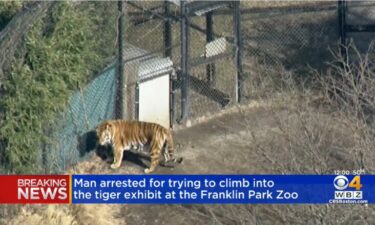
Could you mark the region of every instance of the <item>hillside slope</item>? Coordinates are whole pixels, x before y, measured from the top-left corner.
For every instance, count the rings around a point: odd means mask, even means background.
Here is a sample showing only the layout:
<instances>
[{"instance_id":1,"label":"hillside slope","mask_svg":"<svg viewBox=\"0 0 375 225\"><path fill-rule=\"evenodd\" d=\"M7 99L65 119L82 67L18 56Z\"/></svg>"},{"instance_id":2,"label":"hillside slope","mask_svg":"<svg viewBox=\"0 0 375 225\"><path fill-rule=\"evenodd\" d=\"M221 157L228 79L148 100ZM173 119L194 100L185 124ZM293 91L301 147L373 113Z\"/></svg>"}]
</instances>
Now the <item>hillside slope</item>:
<instances>
[{"instance_id":1,"label":"hillside slope","mask_svg":"<svg viewBox=\"0 0 375 225\"><path fill-rule=\"evenodd\" d=\"M156 174L259 174L304 173L332 173L336 169L358 169L356 156L349 152L358 145L351 130L345 128L343 120L313 107L314 101L303 101L301 106L298 100L290 100L288 105L283 99L272 104L261 104L255 107L248 107L238 108L237 112L226 114L189 128L176 131L174 135L179 155L184 157L184 163L174 168L158 167ZM374 206L368 206L308 205L176 205L65 205L63 206L24 206L19 209L19 213L11 219L3 220L3 224L168 224L255 224L260 222L264 224L322 224L334 224L338 221L348 222L369 221L375 219ZM127 153L119 170L111 170L108 162L104 161L93 153L90 153L89 159L75 166L67 172L77 174L142 174L144 168L149 162L147 158L138 156L134 153ZM342 218L343 213L348 216Z\"/></svg>"}]
</instances>

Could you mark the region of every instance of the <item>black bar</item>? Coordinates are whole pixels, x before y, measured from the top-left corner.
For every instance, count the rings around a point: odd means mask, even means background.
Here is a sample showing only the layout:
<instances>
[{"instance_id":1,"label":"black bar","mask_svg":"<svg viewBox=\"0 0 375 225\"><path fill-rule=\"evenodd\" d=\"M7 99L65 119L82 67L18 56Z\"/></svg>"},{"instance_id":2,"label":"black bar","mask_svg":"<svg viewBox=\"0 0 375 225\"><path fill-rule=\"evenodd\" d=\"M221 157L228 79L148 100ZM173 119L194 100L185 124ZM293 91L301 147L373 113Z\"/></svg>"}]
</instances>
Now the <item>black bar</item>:
<instances>
[{"instance_id":1,"label":"black bar","mask_svg":"<svg viewBox=\"0 0 375 225\"><path fill-rule=\"evenodd\" d=\"M264 13L273 15L274 14L288 15L292 14L301 13L318 12L325 11L337 10L337 6L336 3L332 2L324 3L326 2L320 2L319 5L304 5L304 4L293 6L290 5L286 6L277 6L263 7L259 7L245 8L240 10L240 11L242 15L247 14L264 14ZM232 9L219 9L214 11L214 15L232 15Z\"/></svg>"},{"instance_id":2,"label":"black bar","mask_svg":"<svg viewBox=\"0 0 375 225\"><path fill-rule=\"evenodd\" d=\"M176 83L174 74L171 74L170 72L170 84L169 82L170 98L169 104L170 110L170 128L172 128L175 121L175 83Z\"/></svg>"},{"instance_id":3,"label":"black bar","mask_svg":"<svg viewBox=\"0 0 375 225\"><path fill-rule=\"evenodd\" d=\"M164 56L167 57L171 57L172 55L172 39L171 34L172 36L171 27L171 19L168 18L164 20L164 48L165 48L164 52ZM165 0L164 3L164 11L165 15L168 15L170 10L169 7L169 2Z\"/></svg>"},{"instance_id":4,"label":"black bar","mask_svg":"<svg viewBox=\"0 0 375 225\"><path fill-rule=\"evenodd\" d=\"M213 25L213 16L212 12L208 12L207 14L206 12L206 42L208 43L214 40ZM207 64L206 69L207 79L208 83L212 86L215 86L216 81L215 76L215 64L213 63L209 64Z\"/></svg>"},{"instance_id":5,"label":"black bar","mask_svg":"<svg viewBox=\"0 0 375 225\"><path fill-rule=\"evenodd\" d=\"M203 10L207 8L213 8L217 6L225 5L229 5L230 4L229 2L221 1L192 1L187 4L186 5L185 15L186 14L189 16L194 15L194 11L195 12L199 10Z\"/></svg>"},{"instance_id":6,"label":"black bar","mask_svg":"<svg viewBox=\"0 0 375 225\"><path fill-rule=\"evenodd\" d=\"M176 22L181 22L181 13L176 15L169 14L167 15L163 15L159 13L151 11L146 8L139 6L133 2L129 1L126 1L126 3L136 8L137 9L142 11L141 14L147 13L153 16L152 18L155 19L167 20L169 19ZM200 33L206 34L206 30L195 24L190 21L189 22L189 26L197 31L202 32ZM218 38L223 37L219 35L214 33L213 32L214 37ZM148 21L147 17L143 20ZM135 23L140 23L139 21Z\"/></svg>"},{"instance_id":7,"label":"black bar","mask_svg":"<svg viewBox=\"0 0 375 225\"><path fill-rule=\"evenodd\" d=\"M345 27L346 23L346 5L345 0L338 0L338 27L340 42L340 52L343 57L346 53L346 31Z\"/></svg>"},{"instance_id":8,"label":"black bar","mask_svg":"<svg viewBox=\"0 0 375 225\"><path fill-rule=\"evenodd\" d=\"M165 20L164 18L164 56L172 58L172 33L171 29L172 21L170 18L166 18ZM175 118L175 95L173 87L174 83L173 77L172 76L170 72L169 85L169 91L170 95L169 104L169 113L170 113L169 117L170 123L170 127L172 128ZM170 3L166 0L163 2L164 15L169 15L170 11Z\"/></svg>"},{"instance_id":9,"label":"black bar","mask_svg":"<svg viewBox=\"0 0 375 225\"><path fill-rule=\"evenodd\" d=\"M44 172L45 174L49 174L50 172L50 164L48 158L49 158L48 156L50 152L49 149L51 148L50 144L47 143L47 141L42 141L42 163L44 168ZM44 128L43 131L43 133L47 135L52 133L52 129L50 128Z\"/></svg>"},{"instance_id":10,"label":"black bar","mask_svg":"<svg viewBox=\"0 0 375 225\"><path fill-rule=\"evenodd\" d=\"M240 13L240 2L238 1L233 1L233 17L234 25L233 30L234 28L234 34L235 42L234 40L235 47L234 45L235 55L235 63L237 71L236 81L235 85L236 89L236 100L239 104L242 100L243 76L242 63L242 46L240 18L241 18Z\"/></svg>"},{"instance_id":11,"label":"black bar","mask_svg":"<svg viewBox=\"0 0 375 225\"><path fill-rule=\"evenodd\" d=\"M209 42L214 40L213 29L213 17L212 12L208 12L207 14L206 12L206 41Z\"/></svg>"},{"instance_id":12,"label":"black bar","mask_svg":"<svg viewBox=\"0 0 375 225\"><path fill-rule=\"evenodd\" d=\"M227 94L217 89L210 87L209 83L205 81L201 80L194 76L189 75L189 77L191 84L191 89L197 93L207 97L214 101L218 103L223 107L227 105L230 101L231 97ZM178 90L182 85L180 80L177 80L174 85L173 90Z\"/></svg>"},{"instance_id":13,"label":"black bar","mask_svg":"<svg viewBox=\"0 0 375 225\"><path fill-rule=\"evenodd\" d=\"M344 30L347 32L345 33L350 32L375 32L375 25L371 24L368 24L364 25L346 25L344 26Z\"/></svg>"},{"instance_id":14,"label":"black bar","mask_svg":"<svg viewBox=\"0 0 375 225\"><path fill-rule=\"evenodd\" d=\"M156 19L152 17L144 17L142 18L135 18L130 20L131 23L135 26L141 25L145 23Z\"/></svg>"},{"instance_id":15,"label":"black bar","mask_svg":"<svg viewBox=\"0 0 375 225\"><path fill-rule=\"evenodd\" d=\"M211 64L216 61L221 59L226 58L233 56L233 54L229 52L223 53L210 57L207 58L203 57L199 57L193 58L191 59L189 64L190 68L195 67L200 65Z\"/></svg>"},{"instance_id":16,"label":"black bar","mask_svg":"<svg viewBox=\"0 0 375 225\"><path fill-rule=\"evenodd\" d=\"M190 77L191 85L192 90L218 103L223 107L225 107L230 101L230 96L217 89L211 87L209 83L201 80L193 76L188 76Z\"/></svg>"},{"instance_id":17,"label":"black bar","mask_svg":"<svg viewBox=\"0 0 375 225\"><path fill-rule=\"evenodd\" d=\"M137 82L135 86L135 110L134 115L135 113L135 119L138 120L139 120L139 83Z\"/></svg>"},{"instance_id":18,"label":"black bar","mask_svg":"<svg viewBox=\"0 0 375 225\"><path fill-rule=\"evenodd\" d=\"M189 70L189 65L188 61L189 53L188 55L189 45L188 47L189 41L189 19L187 15L185 13L186 9L185 5L185 1L180 1L180 8L182 16L181 17L181 79L182 83L181 92L181 117L180 122L184 122L188 119L189 113L189 97L188 93L189 77L188 78Z\"/></svg>"},{"instance_id":19,"label":"black bar","mask_svg":"<svg viewBox=\"0 0 375 225\"><path fill-rule=\"evenodd\" d=\"M126 1L126 3L139 10L143 13L141 14L147 13L151 14L151 15L164 20L166 17L156 12L154 12L151 10L138 5L133 1Z\"/></svg>"},{"instance_id":20,"label":"black bar","mask_svg":"<svg viewBox=\"0 0 375 225\"><path fill-rule=\"evenodd\" d=\"M125 55L125 34L124 36L125 28L125 4L120 0L118 3L118 9L119 13L118 22L118 62L117 75L116 98L115 111L115 118L122 119L126 118L126 111L125 113L126 105L126 86L125 65L124 61Z\"/></svg>"},{"instance_id":21,"label":"black bar","mask_svg":"<svg viewBox=\"0 0 375 225\"><path fill-rule=\"evenodd\" d=\"M337 4L334 2L330 2L326 3L322 2L318 5L302 5L304 4L293 6L280 6L262 7L242 8L240 11L242 15L247 14L265 14L263 13L272 14L278 14L285 15L305 13L315 12L328 11L337 10ZM228 8L221 8L211 11L215 16L220 15L233 15L232 9ZM148 17L153 14L147 11L140 12L129 12L129 16L146 16ZM173 12L173 15L179 17L180 12ZM191 17L198 16L194 14L190 14ZM358 6L352 6L354 8Z\"/></svg>"}]
</instances>

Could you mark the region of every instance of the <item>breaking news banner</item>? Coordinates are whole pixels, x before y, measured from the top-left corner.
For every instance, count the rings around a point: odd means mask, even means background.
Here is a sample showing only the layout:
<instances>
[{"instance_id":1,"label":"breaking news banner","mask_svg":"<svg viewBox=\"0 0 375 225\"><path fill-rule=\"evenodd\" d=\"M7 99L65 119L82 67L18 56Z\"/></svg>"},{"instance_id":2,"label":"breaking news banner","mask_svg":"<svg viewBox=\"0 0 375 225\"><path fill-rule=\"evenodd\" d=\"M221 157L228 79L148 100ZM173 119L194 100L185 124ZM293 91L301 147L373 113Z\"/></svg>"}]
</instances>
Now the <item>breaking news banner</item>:
<instances>
[{"instance_id":1,"label":"breaking news banner","mask_svg":"<svg viewBox=\"0 0 375 225\"><path fill-rule=\"evenodd\" d=\"M84 204L96 203L111 204L115 203L123 204L248 204L375 204L375 175L249 175L34 175L0 175L1 183L6 184L0 193L0 203L61 203Z\"/></svg>"},{"instance_id":2,"label":"breaking news banner","mask_svg":"<svg viewBox=\"0 0 375 225\"><path fill-rule=\"evenodd\" d=\"M71 175L0 175L0 181L2 185L0 193L0 203L19 203L23 204L30 203L70 203L71 201L70 195L71 191L70 189L71 187Z\"/></svg>"}]
</instances>

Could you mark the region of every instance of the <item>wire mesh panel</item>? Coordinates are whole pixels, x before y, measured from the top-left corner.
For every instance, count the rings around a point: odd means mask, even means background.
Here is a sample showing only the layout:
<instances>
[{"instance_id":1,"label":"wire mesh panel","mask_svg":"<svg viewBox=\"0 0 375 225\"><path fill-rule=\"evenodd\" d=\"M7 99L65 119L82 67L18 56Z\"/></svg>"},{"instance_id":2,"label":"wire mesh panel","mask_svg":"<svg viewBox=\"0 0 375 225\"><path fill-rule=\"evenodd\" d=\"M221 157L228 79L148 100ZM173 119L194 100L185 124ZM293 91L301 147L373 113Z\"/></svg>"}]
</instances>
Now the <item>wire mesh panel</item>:
<instances>
[{"instance_id":1,"label":"wire mesh panel","mask_svg":"<svg viewBox=\"0 0 375 225\"><path fill-rule=\"evenodd\" d=\"M354 42L353 43L360 52L367 52L370 44L374 39L374 35L373 32L366 32L360 31L366 29L366 26L375 24L375 15L374 17L375 4L374 2L366 1L347 1L346 4L346 25L358 26L359 32L351 32L347 28L348 33L346 35L350 42Z\"/></svg>"},{"instance_id":2,"label":"wire mesh panel","mask_svg":"<svg viewBox=\"0 0 375 225\"><path fill-rule=\"evenodd\" d=\"M190 72L189 77L190 101L190 115L191 119L205 115L222 109L235 101L235 83L236 71L233 62L233 43L233 31L232 16L226 16L214 17L207 20L207 15L202 16L196 16L191 19L192 24L205 28L209 27L209 33L200 31L196 29L191 29L190 33L189 52ZM212 23L210 26L206 23Z\"/></svg>"},{"instance_id":3,"label":"wire mesh panel","mask_svg":"<svg viewBox=\"0 0 375 225\"><path fill-rule=\"evenodd\" d=\"M228 75L223 76L219 73L229 72L226 69L234 66L225 66L226 60L231 59L233 55L231 55L232 47L222 35L214 32L229 29L229 33L233 30L232 26L221 26L220 22L216 24L215 19L211 11L228 5L228 3L206 2L189 2L186 6L189 12L180 12L180 24L173 25L180 29L179 37L181 41L181 46L179 51L173 50L173 60L178 62L177 73L177 79L175 93L175 113L179 118L176 120L182 119L183 113L181 109L182 104L186 104L189 119L194 119L227 106L233 96L234 86L234 82L230 82L232 86L228 91L227 85L224 88L222 80L227 78L234 79ZM187 99L181 95L184 87L184 79L188 80L186 93L188 93ZM182 17L186 17L188 21L186 27L187 31L186 34L182 34L183 30ZM182 57L184 44L187 46L187 55ZM181 65L184 61L185 56L187 62L186 68ZM217 66L224 66L224 69L215 70ZM186 74L182 74L185 68ZM175 36L179 33L173 33Z\"/></svg>"},{"instance_id":4,"label":"wire mesh panel","mask_svg":"<svg viewBox=\"0 0 375 225\"><path fill-rule=\"evenodd\" d=\"M267 3L262 5L249 2L241 3L242 13L241 27L244 46L244 54L243 61L246 80L245 81L245 91L248 98L253 97L266 90L268 85L274 85L273 79L280 79L280 66L283 66L286 70L293 71L302 78L308 78L310 68L320 69L324 68L325 64L332 56L328 48L337 46L338 42L337 19L337 2L310 2L287 1L287 2L276 2L267 6ZM260 85L259 81L261 80L259 76L264 76L271 77L269 83Z\"/></svg>"},{"instance_id":5,"label":"wire mesh panel","mask_svg":"<svg viewBox=\"0 0 375 225\"><path fill-rule=\"evenodd\" d=\"M96 42L91 48L95 50L100 57L100 61L98 61L93 70L88 71L88 75L87 82L76 88L69 98L67 106L59 114L55 120L55 125L47 130L47 134L50 138L46 145L41 149L45 158L43 160L45 171L54 172L65 171L69 166L73 165L83 158L89 151L94 150L96 143L95 127L104 120L113 118L115 105L116 79L116 70L115 55L117 51L117 20L118 11L116 2L83 2L73 6L78 8L83 7L90 12L84 15L95 25L92 29L101 34L100 41Z\"/></svg>"},{"instance_id":6,"label":"wire mesh panel","mask_svg":"<svg viewBox=\"0 0 375 225\"><path fill-rule=\"evenodd\" d=\"M218 3L200 2L183 2L189 6L189 12L181 12L181 1L156 1L154 2L128 2L127 12L129 24L127 28L126 42L137 47L141 47L152 54L159 56L159 57L166 56L172 59L176 72L177 76L173 77L171 103L172 119L172 123L180 120L182 115L181 108L182 102L186 101L189 113L189 119L193 119L223 108L233 102L235 94L235 71L233 61L233 34L232 15L216 17L210 11L222 8L226 8L229 4L225 2ZM182 35L182 17L187 17L189 21L187 34ZM189 80L187 86L188 100L182 99L181 92L184 87L183 79ZM181 63L185 58L188 62L188 75L181 74L182 67ZM182 56L183 40L187 40L188 52L188 56Z\"/></svg>"},{"instance_id":7,"label":"wire mesh panel","mask_svg":"<svg viewBox=\"0 0 375 225\"><path fill-rule=\"evenodd\" d=\"M76 92L72 95L69 101L69 105L67 110L62 116L54 130L56 130L53 136L55 141L51 147L54 150L55 154L51 154L48 161L54 163L50 167L63 171L69 166L75 164L89 149L91 147L86 145L88 138L93 138L91 133L99 123L104 120L113 118L115 87L115 64L106 69L83 89ZM92 145L91 148L96 146Z\"/></svg>"},{"instance_id":8,"label":"wire mesh panel","mask_svg":"<svg viewBox=\"0 0 375 225\"><path fill-rule=\"evenodd\" d=\"M126 38L126 43L128 43L146 50L149 52L163 53L164 42L163 41L163 28L164 22L163 5L163 1L129 1L126 5L126 16L127 22L125 34Z\"/></svg>"}]
</instances>

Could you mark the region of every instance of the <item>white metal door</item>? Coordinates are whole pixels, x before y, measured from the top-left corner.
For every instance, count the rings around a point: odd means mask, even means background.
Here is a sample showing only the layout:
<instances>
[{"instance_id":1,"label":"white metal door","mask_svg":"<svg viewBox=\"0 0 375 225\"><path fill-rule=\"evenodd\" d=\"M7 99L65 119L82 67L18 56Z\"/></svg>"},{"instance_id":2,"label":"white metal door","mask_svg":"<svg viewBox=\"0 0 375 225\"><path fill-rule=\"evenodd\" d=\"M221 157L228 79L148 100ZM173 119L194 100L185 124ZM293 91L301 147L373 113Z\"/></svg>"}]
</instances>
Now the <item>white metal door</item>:
<instances>
[{"instance_id":1,"label":"white metal door","mask_svg":"<svg viewBox=\"0 0 375 225\"><path fill-rule=\"evenodd\" d=\"M169 74L166 74L146 81L139 84L138 94L139 98L138 119L141 121L153 122L162 125L167 128L171 127L170 126L170 117L169 106L170 108L169 100L170 96L169 89L170 80L169 82Z\"/></svg>"}]
</instances>

